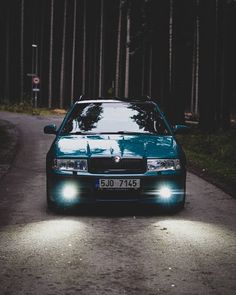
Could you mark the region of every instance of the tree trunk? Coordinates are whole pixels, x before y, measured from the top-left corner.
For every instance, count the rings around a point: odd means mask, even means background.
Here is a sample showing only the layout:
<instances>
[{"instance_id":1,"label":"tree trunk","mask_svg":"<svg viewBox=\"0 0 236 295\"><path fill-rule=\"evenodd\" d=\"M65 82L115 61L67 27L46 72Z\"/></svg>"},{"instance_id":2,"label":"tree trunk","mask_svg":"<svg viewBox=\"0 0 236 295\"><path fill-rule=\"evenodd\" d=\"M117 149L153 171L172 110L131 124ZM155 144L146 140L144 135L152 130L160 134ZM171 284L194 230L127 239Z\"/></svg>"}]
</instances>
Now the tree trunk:
<instances>
[{"instance_id":1,"label":"tree trunk","mask_svg":"<svg viewBox=\"0 0 236 295\"><path fill-rule=\"evenodd\" d=\"M172 94L172 79L173 57L173 0L170 0L170 10L169 27L169 91L170 97Z\"/></svg>"},{"instance_id":2,"label":"tree trunk","mask_svg":"<svg viewBox=\"0 0 236 295\"><path fill-rule=\"evenodd\" d=\"M21 48L20 65L20 101L23 101L24 97L24 0L21 0Z\"/></svg>"},{"instance_id":3,"label":"tree trunk","mask_svg":"<svg viewBox=\"0 0 236 295\"><path fill-rule=\"evenodd\" d=\"M146 44L143 44L142 57L142 73L141 80L142 78L141 85L141 95L144 96L145 94L145 65L146 49Z\"/></svg>"},{"instance_id":4,"label":"tree trunk","mask_svg":"<svg viewBox=\"0 0 236 295\"><path fill-rule=\"evenodd\" d=\"M229 4L222 0L219 0L219 5L218 7L219 11L218 16L218 59L219 63L217 73L219 73L217 77L218 79L216 84L219 88L218 92L219 94L219 103L218 128L223 128L221 129L226 130L230 128L230 102L229 98L230 94L230 82L229 84L231 74L229 70L229 65L232 61L231 62L229 47L232 46L228 44L233 40L229 34L231 28L229 18L230 20L229 8Z\"/></svg>"},{"instance_id":5,"label":"tree trunk","mask_svg":"<svg viewBox=\"0 0 236 295\"><path fill-rule=\"evenodd\" d=\"M8 104L9 102L9 95L10 87L9 89L10 83L10 77L9 65L10 65L9 61L10 55L9 57L10 43L10 14L8 9L7 13L7 17L6 32L6 55L5 72L5 88L4 99Z\"/></svg>"},{"instance_id":6,"label":"tree trunk","mask_svg":"<svg viewBox=\"0 0 236 295\"><path fill-rule=\"evenodd\" d=\"M84 0L84 12L83 29L83 50L82 70L82 94L85 94L86 80L86 18L87 20L86 15L86 0Z\"/></svg>"},{"instance_id":7,"label":"tree trunk","mask_svg":"<svg viewBox=\"0 0 236 295\"><path fill-rule=\"evenodd\" d=\"M148 94L151 98L152 96L152 65L153 61L152 58L153 54L153 50L152 45L150 45L149 60L149 80L148 91L149 89Z\"/></svg>"},{"instance_id":8,"label":"tree trunk","mask_svg":"<svg viewBox=\"0 0 236 295\"><path fill-rule=\"evenodd\" d=\"M200 13L200 40L199 81L199 104L200 126L202 131L206 132L213 131L216 126L216 106L217 102L216 100L217 96L216 89L216 48L217 32L216 28L217 18L217 11L216 0L200 0L200 5L199 9Z\"/></svg>"},{"instance_id":9,"label":"tree trunk","mask_svg":"<svg viewBox=\"0 0 236 295\"><path fill-rule=\"evenodd\" d=\"M51 108L52 106L52 75L53 57L53 36L54 18L54 0L51 0L51 9L50 26L50 44L49 61L49 86L48 103L48 107Z\"/></svg>"},{"instance_id":10,"label":"tree trunk","mask_svg":"<svg viewBox=\"0 0 236 295\"><path fill-rule=\"evenodd\" d=\"M171 99L169 107L171 119L173 123L184 123L184 115L187 104L191 95L191 90L192 52L192 46L190 45L193 41L194 24L193 9L193 2L188 0L183 0L180 2L174 0L172 10L173 11L172 18L173 19L172 52L171 81L170 79L171 87Z\"/></svg>"},{"instance_id":11,"label":"tree trunk","mask_svg":"<svg viewBox=\"0 0 236 295\"><path fill-rule=\"evenodd\" d=\"M119 13L118 27L117 38L117 46L116 63L116 67L115 84L115 96L118 97L120 93L119 94L120 80L120 64L121 46L121 36L122 18L122 0L120 0Z\"/></svg>"},{"instance_id":12,"label":"tree trunk","mask_svg":"<svg viewBox=\"0 0 236 295\"><path fill-rule=\"evenodd\" d=\"M196 0L195 11L197 11L195 16L194 31L194 42L193 47L192 66L192 82L191 101L190 110L194 116L198 116L199 110L198 112L198 108L199 94L198 96L199 90L199 12L198 14L199 8L199 0Z\"/></svg>"},{"instance_id":13,"label":"tree trunk","mask_svg":"<svg viewBox=\"0 0 236 295\"><path fill-rule=\"evenodd\" d=\"M190 110L190 111L193 115L194 111L195 96L196 78L196 22L195 20L194 33L194 40L192 54L192 76L191 93Z\"/></svg>"},{"instance_id":14,"label":"tree trunk","mask_svg":"<svg viewBox=\"0 0 236 295\"><path fill-rule=\"evenodd\" d=\"M65 0L64 5L64 11L63 28L62 51L61 61L61 65L60 82L60 108L63 108L64 100L64 89L65 83L64 79L65 67L65 47L66 31L67 13L67 0Z\"/></svg>"},{"instance_id":15,"label":"tree trunk","mask_svg":"<svg viewBox=\"0 0 236 295\"><path fill-rule=\"evenodd\" d=\"M196 55L195 72L195 76L196 80L195 81L195 99L194 110L194 114L198 116L199 114L199 45L200 47L199 40L199 31L200 27L199 14L197 14L196 27ZM199 0L197 0L197 11L199 11Z\"/></svg>"},{"instance_id":16,"label":"tree trunk","mask_svg":"<svg viewBox=\"0 0 236 295\"><path fill-rule=\"evenodd\" d=\"M128 6L127 11L127 22L126 39L126 51L125 68L125 84L124 95L127 99L129 95L129 76L130 58L129 52L130 42L130 9Z\"/></svg>"},{"instance_id":17,"label":"tree trunk","mask_svg":"<svg viewBox=\"0 0 236 295\"><path fill-rule=\"evenodd\" d=\"M77 0L74 0L74 8L73 25L73 35L72 52L72 61L71 82L71 104L73 103L74 99L74 86L75 68L75 58L76 40L76 22L77 12L76 14L77 6Z\"/></svg>"},{"instance_id":18,"label":"tree trunk","mask_svg":"<svg viewBox=\"0 0 236 295\"><path fill-rule=\"evenodd\" d=\"M101 13L100 30L100 45L99 62L99 97L102 97L103 95L103 62L103 31L104 21L103 23L104 15L103 17L104 11L104 2L105 1L101 0Z\"/></svg>"}]
</instances>

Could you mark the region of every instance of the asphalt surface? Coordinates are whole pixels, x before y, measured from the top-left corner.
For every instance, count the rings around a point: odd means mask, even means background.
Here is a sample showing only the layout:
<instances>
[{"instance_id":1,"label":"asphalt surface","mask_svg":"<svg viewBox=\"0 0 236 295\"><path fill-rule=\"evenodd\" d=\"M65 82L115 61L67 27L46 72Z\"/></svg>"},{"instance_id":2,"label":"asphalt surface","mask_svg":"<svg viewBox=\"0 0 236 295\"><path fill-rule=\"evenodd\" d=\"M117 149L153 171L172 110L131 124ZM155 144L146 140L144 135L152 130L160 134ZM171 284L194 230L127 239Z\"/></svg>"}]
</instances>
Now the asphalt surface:
<instances>
[{"instance_id":1,"label":"asphalt surface","mask_svg":"<svg viewBox=\"0 0 236 295\"><path fill-rule=\"evenodd\" d=\"M134 207L125 208L95 207L64 214L55 214L47 211L45 199L45 156L54 136L43 135L43 126L50 123L60 124L62 117L41 117L1 112L0 119L9 121L18 128L19 139L16 157L10 169L0 180L0 294L111 294L223 294L236 294L236 200L200 178L189 173L187 179L187 201L186 208L177 214L171 215L156 211Z\"/></svg>"}]
</instances>

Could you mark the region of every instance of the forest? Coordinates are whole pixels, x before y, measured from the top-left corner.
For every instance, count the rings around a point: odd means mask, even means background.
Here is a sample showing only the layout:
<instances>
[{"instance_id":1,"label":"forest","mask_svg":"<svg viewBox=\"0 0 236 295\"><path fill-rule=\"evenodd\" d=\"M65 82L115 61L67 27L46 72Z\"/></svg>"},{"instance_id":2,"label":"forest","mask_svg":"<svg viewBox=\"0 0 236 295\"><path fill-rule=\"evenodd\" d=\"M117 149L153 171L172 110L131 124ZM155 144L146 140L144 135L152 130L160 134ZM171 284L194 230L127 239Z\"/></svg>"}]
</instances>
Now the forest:
<instances>
[{"instance_id":1,"label":"forest","mask_svg":"<svg viewBox=\"0 0 236 295\"><path fill-rule=\"evenodd\" d=\"M37 99L37 106L51 108L67 108L82 94L92 97L115 97L131 98L149 96L158 102L173 122L183 123L187 115L199 121L202 131L227 130L236 114L236 0L1 0L0 5L0 104L12 104Z\"/></svg>"}]
</instances>

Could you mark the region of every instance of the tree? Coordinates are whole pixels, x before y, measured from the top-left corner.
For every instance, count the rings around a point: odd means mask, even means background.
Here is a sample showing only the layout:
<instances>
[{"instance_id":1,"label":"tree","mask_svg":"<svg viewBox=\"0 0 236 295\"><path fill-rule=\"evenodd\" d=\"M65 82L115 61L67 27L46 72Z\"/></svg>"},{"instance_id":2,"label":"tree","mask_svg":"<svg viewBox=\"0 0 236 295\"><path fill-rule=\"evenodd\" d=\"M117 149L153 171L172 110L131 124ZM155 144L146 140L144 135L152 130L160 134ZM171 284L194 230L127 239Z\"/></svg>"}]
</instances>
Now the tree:
<instances>
[{"instance_id":1,"label":"tree","mask_svg":"<svg viewBox=\"0 0 236 295\"><path fill-rule=\"evenodd\" d=\"M21 50L20 63L20 98L21 102L23 100L24 90L24 0L21 0L21 47L20 52Z\"/></svg>"},{"instance_id":2,"label":"tree","mask_svg":"<svg viewBox=\"0 0 236 295\"><path fill-rule=\"evenodd\" d=\"M65 83L64 79L65 67L65 49L66 31L67 13L67 0L65 0L64 5L64 11L63 26L62 43L62 47L61 64L60 82L60 105L59 103L60 108L63 108L64 98L64 87Z\"/></svg>"},{"instance_id":3,"label":"tree","mask_svg":"<svg viewBox=\"0 0 236 295\"><path fill-rule=\"evenodd\" d=\"M116 66L115 83L115 96L119 97L118 96L120 95L119 89L120 85L120 66L121 48L121 39L122 21L122 12L123 2L124 1L120 0L119 9L118 29L117 32L117 44L116 61Z\"/></svg>"},{"instance_id":4,"label":"tree","mask_svg":"<svg viewBox=\"0 0 236 295\"><path fill-rule=\"evenodd\" d=\"M149 94L158 102L170 118L177 122L184 121L184 110L190 110L195 114L199 113L201 128L206 131L222 128L227 129L230 125L230 111L236 108L235 97L236 39L235 26L236 0L111 0L107 1L79 0L67 1L41 0L0 1L0 32L2 37L0 45L0 81L0 99L15 102L21 101L26 91L31 89L30 79L24 73L30 73L33 62L32 57L32 43L37 44L40 51L39 66L41 82L40 89L41 105L66 107L73 102L74 96L81 93L98 96L113 95L113 87L116 96L137 96ZM14 87L10 87L11 81L14 81Z\"/></svg>"},{"instance_id":5,"label":"tree","mask_svg":"<svg viewBox=\"0 0 236 295\"><path fill-rule=\"evenodd\" d=\"M233 75L230 70L230 65L233 59L230 55L230 49L232 44L233 39L229 32L231 30L230 9L230 1L226 2L222 0L219 0L217 4L218 8L217 21L217 61L216 78L217 94L216 117L216 128L226 130L230 128L230 96L229 92L231 75Z\"/></svg>"},{"instance_id":6,"label":"tree","mask_svg":"<svg viewBox=\"0 0 236 295\"><path fill-rule=\"evenodd\" d=\"M193 115L194 113L194 116L198 116L198 105L199 97L198 93L199 89L199 12L198 14L199 6L199 0L196 0L195 5L195 11L198 11L195 13L194 30L194 39L193 43L192 62L192 78L191 97L190 110Z\"/></svg>"},{"instance_id":7,"label":"tree","mask_svg":"<svg viewBox=\"0 0 236 295\"><path fill-rule=\"evenodd\" d=\"M101 0L101 11L100 18L101 16L100 23L100 44L99 61L99 89L98 93L99 97L102 97L103 95L103 65L104 67L103 60L103 42L103 33L104 27L103 29L104 19L104 2L105 1Z\"/></svg>"},{"instance_id":8,"label":"tree","mask_svg":"<svg viewBox=\"0 0 236 295\"><path fill-rule=\"evenodd\" d=\"M48 107L51 108L52 106L52 74L53 50L53 36L54 18L54 0L51 0L51 8L50 25L50 45L49 62L49 85L48 102Z\"/></svg>"},{"instance_id":9,"label":"tree","mask_svg":"<svg viewBox=\"0 0 236 295\"><path fill-rule=\"evenodd\" d=\"M82 93L85 94L86 78L86 31L87 19L86 15L87 11L86 6L86 0L84 0L84 11L83 18L84 16L83 23L83 46L82 63Z\"/></svg>"},{"instance_id":10,"label":"tree","mask_svg":"<svg viewBox=\"0 0 236 295\"><path fill-rule=\"evenodd\" d=\"M5 41L6 39L6 44L5 50L6 54L5 63L5 87L4 96L4 100L9 103L10 99L10 20L11 22L10 15L10 7L7 7L7 10L6 15L7 13L6 20L6 33L5 31L6 36Z\"/></svg>"},{"instance_id":11,"label":"tree","mask_svg":"<svg viewBox=\"0 0 236 295\"><path fill-rule=\"evenodd\" d=\"M228 68L226 61L226 57L228 49L227 46L227 37L224 36L229 28L226 24L227 16L226 12L227 4L222 0L215 0L207 1L200 0L200 60L199 83L199 100L200 126L203 132L210 132L220 128L225 128L229 127L229 107L228 94L225 85L227 80L225 79Z\"/></svg>"},{"instance_id":12,"label":"tree","mask_svg":"<svg viewBox=\"0 0 236 295\"><path fill-rule=\"evenodd\" d=\"M127 16L126 23L126 50L125 67L125 81L124 92L124 96L127 97L129 96L129 82L130 58L130 49L129 51L130 45L130 4L128 1L127 6L127 13L126 18Z\"/></svg>"},{"instance_id":13,"label":"tree","mask_svg":"<svg viewBox=\"0 0 236 295\"><path fill-rule=\"evenodd\" d=\"M77 9L77 0L74 0L74 8L73 25L73 32L72 55L71 75L71 104L73 103L74 97L74 88L75 70L75 61L76 43L76 27Z\"/></svg>"},{"instance_id":14,"label":"tree","mask_svg":"<svg viewBox=\"0 0 236 295\"><path fill-rule=\"evenodd\" d=\"M172 2L171 11L171 21L170 44L171 45L170 52L170 95L171 103L169 107L170 114L172 119L173 123L184 123L184 114L189 98L191 95L191 87L192 57L193 31L194 27L193 0L183 0L180 2L176 0Z\"/></svg>"}]
</instances>

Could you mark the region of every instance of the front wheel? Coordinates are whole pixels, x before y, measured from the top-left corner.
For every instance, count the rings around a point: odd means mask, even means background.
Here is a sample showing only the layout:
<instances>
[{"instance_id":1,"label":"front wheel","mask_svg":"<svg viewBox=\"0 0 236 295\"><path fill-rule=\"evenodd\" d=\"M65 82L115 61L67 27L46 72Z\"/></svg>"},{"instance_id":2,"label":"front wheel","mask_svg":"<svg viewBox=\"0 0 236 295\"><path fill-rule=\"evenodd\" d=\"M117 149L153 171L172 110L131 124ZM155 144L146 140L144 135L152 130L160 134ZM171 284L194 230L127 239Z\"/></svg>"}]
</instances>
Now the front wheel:
<instances>
[{"instance_id":1,"label":"front wheel","mask_svg":"<svg viewBox=\"0 0 236 295\"><path fill-rule=\"evenodd\" d=\"M57 207L57 206L54 201L51 200L50 195L51 194L50 191L51 191L49 187L48 182L47 183L46 191L47 197L47 208L51 211L56 211Z\"/></svg>"}]
</instances>

